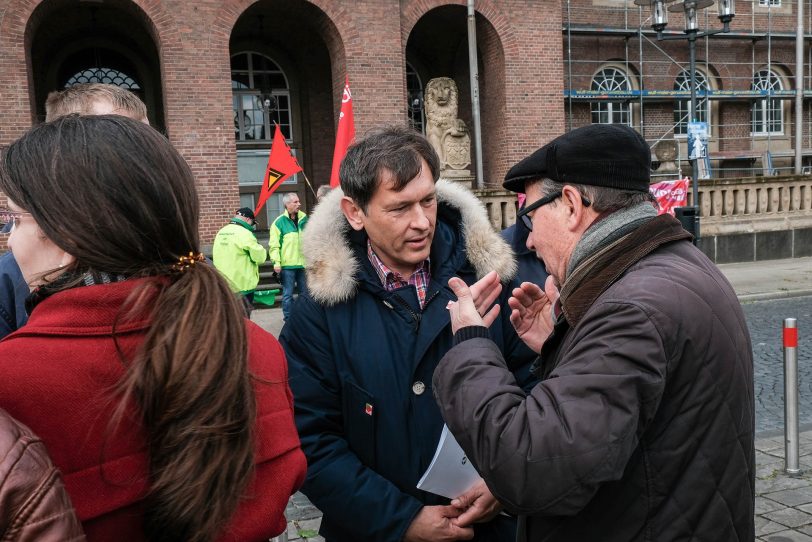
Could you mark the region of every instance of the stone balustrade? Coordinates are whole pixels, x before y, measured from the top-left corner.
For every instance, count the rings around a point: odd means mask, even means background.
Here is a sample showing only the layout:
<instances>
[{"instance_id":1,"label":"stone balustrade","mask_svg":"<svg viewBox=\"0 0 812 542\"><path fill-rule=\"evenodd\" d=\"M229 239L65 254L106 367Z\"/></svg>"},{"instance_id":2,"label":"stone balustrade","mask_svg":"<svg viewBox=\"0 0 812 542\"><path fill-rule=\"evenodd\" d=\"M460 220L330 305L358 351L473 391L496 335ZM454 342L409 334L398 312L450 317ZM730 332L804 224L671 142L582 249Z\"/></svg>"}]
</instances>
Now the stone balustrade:
<instances>
[{"instance_id":1,"label":"stone balustrade","mask_svg":"<svg viewBox=\"0 0 812 542\"><path fill-rule=\"evenodd\" d=\"M701 180L699 188L701 248L713 260L720 263L806 256L812 255L812 175L765 177ZM504 190L487 189L474 191L484 204L494 228L500 230L515 223L517 207L516 194ZM692 205L692 195L689 191L688 205Z\"/></svg>"},{"instance_id":2,"label":"stone balustrade","mask_svg":"<svg viewBox=\"0 0 812 542\"><path fill-rule=\"evenodd\" d=\"M812 227L812 176L790 176L788 177L765 177L734 179L715 179L702 181L699 187L700 219L702 235L722 235L803 228ZM692 199L689 193L689 206Z\"/></svg>"}]
</instances>

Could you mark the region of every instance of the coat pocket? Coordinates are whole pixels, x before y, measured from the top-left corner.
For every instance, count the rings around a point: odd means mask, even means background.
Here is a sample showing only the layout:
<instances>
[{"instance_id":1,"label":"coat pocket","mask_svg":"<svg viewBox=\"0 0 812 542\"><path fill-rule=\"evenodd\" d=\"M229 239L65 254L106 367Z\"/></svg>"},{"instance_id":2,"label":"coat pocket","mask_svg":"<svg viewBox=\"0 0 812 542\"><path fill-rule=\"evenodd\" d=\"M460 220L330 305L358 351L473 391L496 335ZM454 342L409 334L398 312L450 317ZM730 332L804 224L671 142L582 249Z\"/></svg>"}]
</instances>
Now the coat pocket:
<instances>
[{"instance_id":1,"label":"coat pocket","mask_svg":"<svg viewBox=\"0 0 812 542\"><path fill-rule=\"evenodd\" d=\"M343 414L345 435L351 449L359 458L364 465L374 468L375 464L375 420L377 416L375 401L373 396L352 382L345 382L343 386Z\"/></svg>"}]
</instances>

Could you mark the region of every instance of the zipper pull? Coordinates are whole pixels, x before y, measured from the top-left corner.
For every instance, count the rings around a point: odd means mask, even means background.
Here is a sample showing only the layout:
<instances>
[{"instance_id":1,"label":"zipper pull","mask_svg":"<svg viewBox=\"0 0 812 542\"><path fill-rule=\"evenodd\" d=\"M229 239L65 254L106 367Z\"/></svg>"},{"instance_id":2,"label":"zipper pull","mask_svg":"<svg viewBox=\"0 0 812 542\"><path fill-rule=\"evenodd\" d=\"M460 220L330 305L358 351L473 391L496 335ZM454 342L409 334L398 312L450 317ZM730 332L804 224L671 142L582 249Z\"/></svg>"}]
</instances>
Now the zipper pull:
<instances>
[{"instance_id":1,"label":"zipper pull","mask_svg":"<svg viewBox=\"0 0 812 542\"><path fill-rule=\"evenodd\" d=\"M393 310L394 308L392 304L387 300L383 299L385 300L382 300L383 304L388 307L388 308Z\"/></svg>"}]
</instances>

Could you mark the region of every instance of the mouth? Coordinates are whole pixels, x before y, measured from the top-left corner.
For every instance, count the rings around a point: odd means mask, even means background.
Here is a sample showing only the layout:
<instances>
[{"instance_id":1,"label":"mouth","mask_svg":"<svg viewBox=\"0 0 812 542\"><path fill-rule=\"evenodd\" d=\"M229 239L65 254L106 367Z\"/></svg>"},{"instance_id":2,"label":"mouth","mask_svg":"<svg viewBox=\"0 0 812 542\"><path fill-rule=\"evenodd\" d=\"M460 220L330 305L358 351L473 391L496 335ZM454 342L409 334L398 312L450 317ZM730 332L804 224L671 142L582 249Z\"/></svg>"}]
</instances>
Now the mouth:
<instances>
[{"instance_id":1,"label":"mouth","mask_svg":"<svg viewBox=\"0 0 812 542\"><path fill-rule=\"evenodd\" d=\"M410 240L406 241L406 245L414 249L420 249L425 247L428 242L429 237L422 237L422 238Z\"/></svg>"}]
</instances>

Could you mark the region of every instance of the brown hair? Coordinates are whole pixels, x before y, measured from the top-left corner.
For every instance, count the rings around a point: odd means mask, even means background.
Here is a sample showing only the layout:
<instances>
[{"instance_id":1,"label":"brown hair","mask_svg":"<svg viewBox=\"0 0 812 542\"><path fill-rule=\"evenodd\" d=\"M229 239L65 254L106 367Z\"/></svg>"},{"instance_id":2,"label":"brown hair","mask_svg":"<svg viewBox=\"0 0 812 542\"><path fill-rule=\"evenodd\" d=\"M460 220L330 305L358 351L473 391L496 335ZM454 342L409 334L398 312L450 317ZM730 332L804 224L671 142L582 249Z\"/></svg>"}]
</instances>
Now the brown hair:
<instances>
[{"instance_id":1,"label":"brown hair","mask_svg":"<svg viewBox=\"0 0 812 542\"><path fill-rule=\"evenodd\" d=\"M440 169L439 158L435 150L424 136L413 129L395 126L372 129L359 141L350 146L340 166L339 172L340 184L345 195L351 198L364 212L382 180L384 170L391 172L395 191L403 190L407 184L420 174L423 160L425 160L435 181L439 178Z\"/></svg>"},{"instance_id":2,"label":"brown hair","mask_svg":"<svg viewBox=\"0 0 812 542\"><path fill-rule=\"evenodd\" d=\"M149 277L121 309L117 322L136 311L150 310L151 324L137 352L126 363L118 409L119 416L128 404L138 406L147 435L150 489L145 501L145 532L150 540L212 541L233 514L253 473L255 400L247 363L247 338L240 304L216 269L201 262L180 273L170 273L171 265L190 252L199 253L198 224L199 204L193 176L185 161L161 134L146 125L121 116L69 116L36 127L6 149L0 169L0 188L10 199L33 216L45 236L76 259L70 272L100 271L131 277Z\"/></svg>"},{"instance_id":3,"label":"brown hair","mask_svg":"<svg viewBox=\"0 0 812 542\"><path fill-rule=\"evenodd\" d=\"M98 83L84 83L74 85L63 90L50 92L45 102L46 116L46 122L74 113L82 115L93 114L92 106L99 101L106 101L113 105L114 113L142 121L147 120L147 112L145 104L132 92L114 85Z\"/></svg>"}]
</instances>

